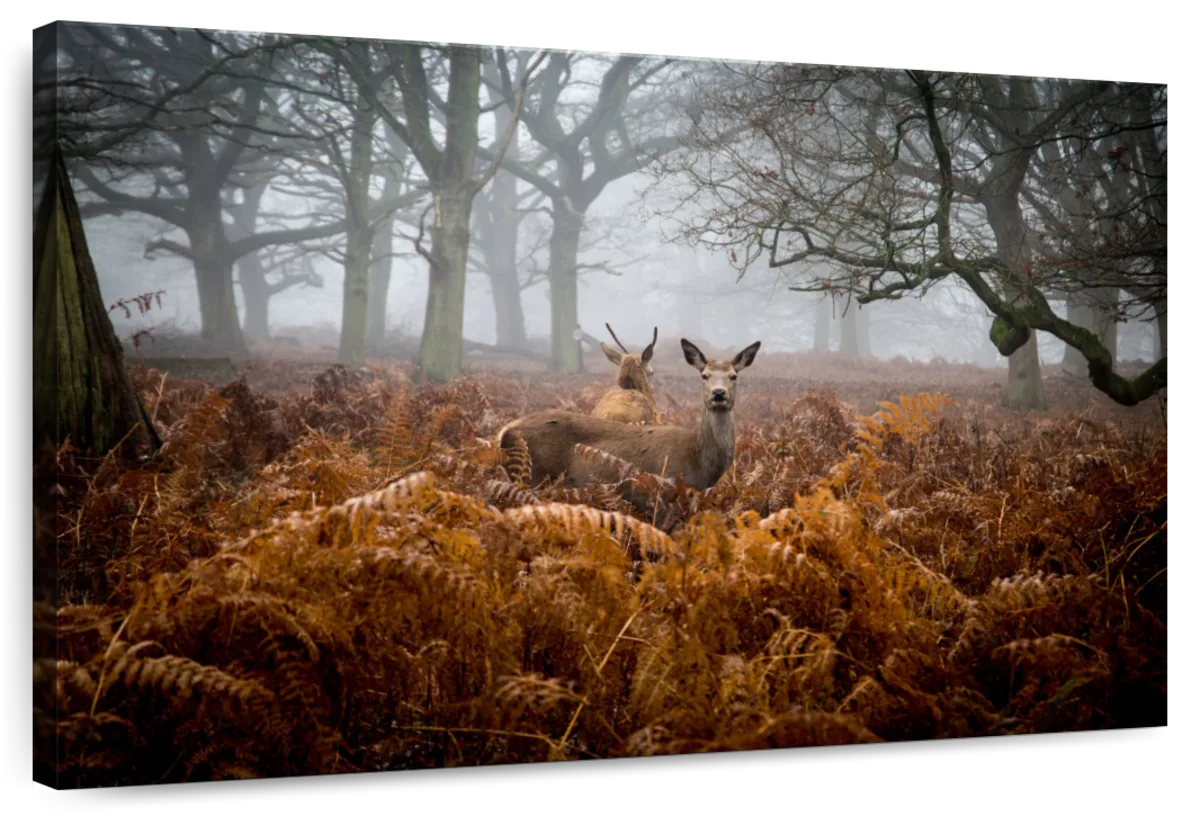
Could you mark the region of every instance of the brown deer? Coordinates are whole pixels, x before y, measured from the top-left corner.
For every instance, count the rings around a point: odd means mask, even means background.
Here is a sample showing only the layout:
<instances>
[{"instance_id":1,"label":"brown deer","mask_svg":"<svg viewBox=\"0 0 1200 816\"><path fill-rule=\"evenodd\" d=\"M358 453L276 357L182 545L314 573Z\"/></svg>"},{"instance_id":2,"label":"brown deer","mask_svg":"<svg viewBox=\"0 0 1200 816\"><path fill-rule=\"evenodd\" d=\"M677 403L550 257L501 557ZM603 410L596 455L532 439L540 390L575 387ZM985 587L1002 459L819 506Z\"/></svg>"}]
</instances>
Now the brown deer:
<instances>
[{"instance_id":1,"label":"brown deer","mask_svg":"<svg viewBox=\"0 0 1200 816\"><path fill-rule=\"evenodd\" d=\"M652 342L638 355L630 354L607 322L606 327L623 354L602 342L599 346L608 359L618 367L617 384L602 396L592 412L592 416L612 421L632 424L645 423L657 423L660 417L656 406L650 381L653 371L650 363L657 340L657 327L655 327Z\"/></svg>"},{"instance_id":2,"label":"brown deer","mask_svg":"<svg viewBox=\"0 0 1200 816\"><path fill-rule=\"evenodd\" d=\"M504 426L499 433L499 446L507 453L518 447L518 434L528 449L533 484L563 476L567 485L580 486L599 477L612 482L613 465L586 460L577 453L576 445L589 446L619 458L646 472L667 478L681 476L684 483L699 491L713 486L728 469L734 457L735 439L732 413L736 402L738 373L752 364L762 342L756 342L742 350L731 361L709 361L695 345L683 338L681 344L686 361L702 373L703 412L699 428L691 430L673 426L650 426L632 425L560 410L549 410L528 415ZM635 495L625 496L644 511L647 505Z\"/></svg>"}]
</instances>

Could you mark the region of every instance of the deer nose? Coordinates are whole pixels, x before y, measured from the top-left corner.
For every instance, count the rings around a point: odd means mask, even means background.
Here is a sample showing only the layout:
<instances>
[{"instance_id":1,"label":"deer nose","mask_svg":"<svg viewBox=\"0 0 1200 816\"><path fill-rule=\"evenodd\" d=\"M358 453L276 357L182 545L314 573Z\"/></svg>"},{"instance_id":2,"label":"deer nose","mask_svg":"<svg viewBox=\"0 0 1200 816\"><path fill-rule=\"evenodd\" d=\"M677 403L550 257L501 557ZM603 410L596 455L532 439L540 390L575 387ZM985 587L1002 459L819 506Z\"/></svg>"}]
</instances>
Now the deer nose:
<instances>
[{"instance_id":1,"label":"deer nose","mask_svg":"<svg viewBox=\"0 0 1200 816\"><path fill-rule=\"evenodd\" d=\"M715 401L722 401L726 398L727 394L727 390L723 388L716 388L712 390L712 396Z\"/></svg>"}]
</instances>

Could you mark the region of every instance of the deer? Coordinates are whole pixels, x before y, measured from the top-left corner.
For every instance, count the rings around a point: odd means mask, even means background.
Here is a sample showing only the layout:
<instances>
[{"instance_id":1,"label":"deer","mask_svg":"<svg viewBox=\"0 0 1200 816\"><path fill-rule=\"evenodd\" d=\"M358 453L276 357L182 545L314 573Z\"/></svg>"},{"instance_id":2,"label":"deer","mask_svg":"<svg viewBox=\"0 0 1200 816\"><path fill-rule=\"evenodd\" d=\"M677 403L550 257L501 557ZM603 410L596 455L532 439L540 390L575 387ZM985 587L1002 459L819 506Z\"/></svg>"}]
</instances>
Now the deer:
<instances>
[{"instance_id":1,"label":"deer","mask_svg":"<svg viewBox=\"0 0 1200 816\"><path fill-rule=\"evenodd\" d=\"M655 327L652 342L638 355L631 354L624 346L616 335L610 324L606 323L606 327L623 354L602 342L600 348L608 359L618 367L616 386L608 390L600 399L592 412L592 416L612 421L631 424L660 422L660 415L656 406L650 381L653 371L650 363L657 340L657 327Z\"/></svg>"},{"instance_id":2,"label":"deer","mask_svg":"<svg viewBox=\"0 0 1200 816\"><path fill-rule=\"evenodd\" d=\"M576 449L577 444L590 447L624 460L643 472L667 478L678 476L689 487L703 491L715 485L732 464L735 448L733 412L736 403L738 374L753 363L762 341L749 345L730 360L710 361L691 341L680 339L685 361L700 372L703 411L698 429L689 429L666 425L634 425L561 410L546 410L522 417L504 426L498 434L499 447L508 454L518 448L522 440L528 452L532 484L562 478L568 486L582 486L598 478L612 479L613 464L586 460ZM649 503L630 487L622 492L637 507L646 512Z\"/></svg>"}]
</instances>

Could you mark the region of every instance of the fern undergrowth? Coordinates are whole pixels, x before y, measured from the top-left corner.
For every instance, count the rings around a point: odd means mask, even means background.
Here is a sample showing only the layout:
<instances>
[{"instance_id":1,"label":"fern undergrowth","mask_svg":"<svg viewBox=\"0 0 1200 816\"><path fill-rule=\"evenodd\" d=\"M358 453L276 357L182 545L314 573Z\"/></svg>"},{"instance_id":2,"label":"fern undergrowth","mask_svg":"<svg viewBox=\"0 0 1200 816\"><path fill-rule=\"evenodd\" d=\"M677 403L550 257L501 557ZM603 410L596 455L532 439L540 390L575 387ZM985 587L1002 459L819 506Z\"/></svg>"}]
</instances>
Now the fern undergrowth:
<instances>
[{"instance_id":1,"label":"fern undergrowth","mask_svg":"<svg viewBox=\"0 0 1200 816\"><path fill-rule=\"evenodd\" d=\"M750 383L739 403L737 461L718 485L701 493L611 460L615 473L655 498L658 513L648 519L621 498L621 485L530 485L527 452L506 459L494 443L499 427L524 412L571 403L586 411L598 387L548 376L520 380L483 373L440 387L416 387L387 372L368 382L334 367L302 387L261 389L244 379L218 389L132 372L166 443L156 460L90 459L67 444L57 451L59 604L34 606L35 760L40 777L70 787L609 757L1156 725L1166 722L1166 430L1114 408L1030 418L935 393L898 396L863 413L828 390L798 394L794 383ZM689 390L664 383L664 405L689 407ZM696 415L672 407L666 421L691 425Z\"/></svg>"}]
</instances>

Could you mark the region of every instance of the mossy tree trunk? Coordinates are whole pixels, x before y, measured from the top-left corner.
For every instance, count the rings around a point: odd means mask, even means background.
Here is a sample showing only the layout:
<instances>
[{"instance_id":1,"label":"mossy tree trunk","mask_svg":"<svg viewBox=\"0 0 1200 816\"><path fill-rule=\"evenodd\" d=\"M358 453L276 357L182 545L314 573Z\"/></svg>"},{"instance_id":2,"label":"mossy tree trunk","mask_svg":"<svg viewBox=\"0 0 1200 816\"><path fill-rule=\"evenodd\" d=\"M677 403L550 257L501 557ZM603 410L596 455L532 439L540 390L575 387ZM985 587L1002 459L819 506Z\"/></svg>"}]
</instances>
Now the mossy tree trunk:
<instances>
[{"instance_id":1,"label":"mossy tree trunk","mask_svg":"<svg viewBox=\"0 0 1200 816\"><path fill-rule=\"evenodd\" d=\"M998 256L1005 265L1019 274L1032 275L1032 253L1019 199L1020 186L1024 177L1021 162L1013 161L1014 166L995 174L988 194L982 197L989 224L997 241ZM1008 377L1001 401L1004 406L1016 411L1045 410L1048 406L1041 372L1036 331L1030 331L1025 341L1006 355L1008 360ZM1014 285L1005 285L1003 295L1006 301L1018 307L1028 305L1021 289Z\"/></svg>"},{"instance_id":2,"label":"mossy tree trunk","mask_svg":"<svg viewBox=\"0 0 1200 816\"><path fill-rule=\"evenodd\" d=\"M34 341L34 450L48 443L57 445L69 438L76 447L98 454L107 453L126 438L136 447L154 451L161 443L136 395L124 367L123 352L107 313L87 246L79 211L61 155L56 155L35 228Z\"/></svg>"}]
</instances>

